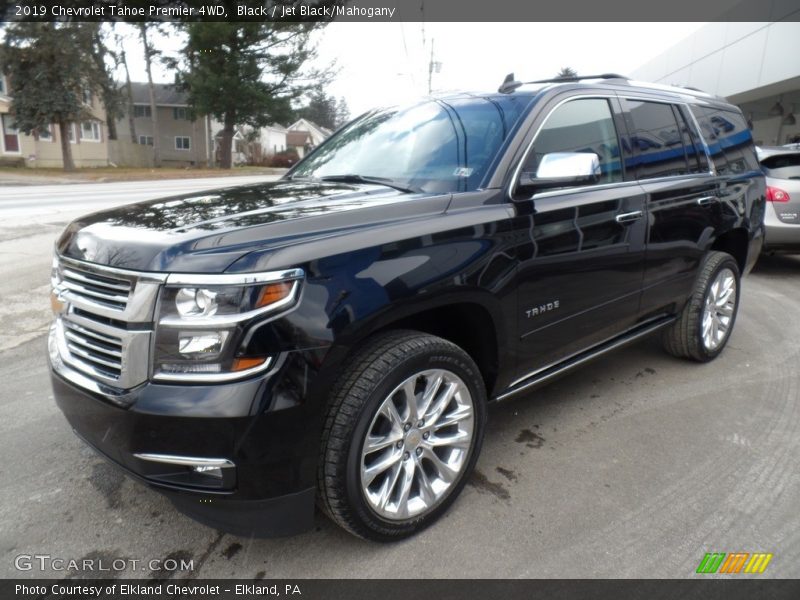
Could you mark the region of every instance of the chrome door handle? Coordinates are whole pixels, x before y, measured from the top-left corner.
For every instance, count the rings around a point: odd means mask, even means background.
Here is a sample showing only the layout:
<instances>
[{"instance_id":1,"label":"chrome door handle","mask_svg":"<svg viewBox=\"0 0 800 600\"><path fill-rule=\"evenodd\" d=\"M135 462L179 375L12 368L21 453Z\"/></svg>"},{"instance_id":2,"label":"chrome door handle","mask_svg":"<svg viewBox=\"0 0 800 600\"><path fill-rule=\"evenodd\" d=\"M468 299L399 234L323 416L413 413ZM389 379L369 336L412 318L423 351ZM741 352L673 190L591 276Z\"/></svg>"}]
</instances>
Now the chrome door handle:
<instances>
[{"instance_id":1,"label":"chrome door handle","mask_svg":"<svg viewBox=\"0 0 800 600\"><path fill-rule=\"evenodd\" d=\"M616 222L622 224L626 224L631 223L643 217L643 211L632 211L634 212L625 213L617 215L615 218Z\"/></svg>"},{"instance_id":2,"label":"chrome door handle","mask_svg":"<svg viewBox=\"0 0 800 600\"><path fill-rule=\"evenodd\" d=\"M702 206L708 206L712 204L719 199L715 196L705 196L696 199L697 205Z\"/></svg>"}]
</instances>

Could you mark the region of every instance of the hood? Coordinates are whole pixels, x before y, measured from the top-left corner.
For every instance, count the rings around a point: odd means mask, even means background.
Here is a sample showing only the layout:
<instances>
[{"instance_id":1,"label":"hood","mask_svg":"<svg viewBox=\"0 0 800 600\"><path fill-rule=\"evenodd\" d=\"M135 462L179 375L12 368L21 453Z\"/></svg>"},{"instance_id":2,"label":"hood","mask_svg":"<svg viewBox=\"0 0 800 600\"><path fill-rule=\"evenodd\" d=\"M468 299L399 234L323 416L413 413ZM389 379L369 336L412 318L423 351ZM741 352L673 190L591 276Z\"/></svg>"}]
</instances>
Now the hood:
<instances>
[{"instance_id":1,"label":"hood","mask_svg":"<svg viewBox=\"0 0 800 600\"><path fill-rule=\"evenodd\" d=\"M404 220L440 213L446 209L450 196L403 193L381 185L281 180L274 182L218 189L131 204L87 215L70 224L57 242L57 251L64 256L119 268L146 271L197 272L219 272L249 252L300 243L305 240L372 226L380 222Z\"/></svg>"}]
</instances>

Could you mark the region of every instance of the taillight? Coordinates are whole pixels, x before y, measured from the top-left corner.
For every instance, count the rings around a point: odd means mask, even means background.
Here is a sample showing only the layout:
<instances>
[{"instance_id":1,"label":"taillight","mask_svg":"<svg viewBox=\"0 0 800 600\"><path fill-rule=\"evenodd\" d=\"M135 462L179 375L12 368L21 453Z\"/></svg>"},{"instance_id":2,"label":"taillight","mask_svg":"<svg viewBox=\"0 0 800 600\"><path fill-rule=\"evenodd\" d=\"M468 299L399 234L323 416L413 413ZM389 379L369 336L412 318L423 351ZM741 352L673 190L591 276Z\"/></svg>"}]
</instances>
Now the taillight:
<instances>
[{"instance_id":1,"label":"taillight","mask_svg":"<svg viewBox=\"0 0 800 600\"><path fill-rule=\"evenodd\" d=\"M790 197L788 193L778 188L770 186L767 186L766 193L766 197L767 201L771 202L775 202L784 203L790 201Z\"/></svg>"}]
</instances>

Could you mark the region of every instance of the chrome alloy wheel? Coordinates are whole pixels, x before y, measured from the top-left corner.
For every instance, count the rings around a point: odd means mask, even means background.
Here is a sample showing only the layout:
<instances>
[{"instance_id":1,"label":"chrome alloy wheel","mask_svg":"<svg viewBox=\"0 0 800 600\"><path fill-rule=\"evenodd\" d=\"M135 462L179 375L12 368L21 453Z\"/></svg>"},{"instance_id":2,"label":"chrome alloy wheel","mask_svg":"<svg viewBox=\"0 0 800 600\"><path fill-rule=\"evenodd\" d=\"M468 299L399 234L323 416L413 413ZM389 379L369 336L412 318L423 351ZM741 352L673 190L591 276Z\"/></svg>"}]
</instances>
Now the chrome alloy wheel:
<instances>
[{"instance_id":1,"label":"chrome alloy wheel","mask_svg":"<svg viewBox=\"0 0 800 600\"><path fill-rule=\"evenodd\" d=\"M736 299L736 279L734 274L728 267L720 271L710 286L706 296L704 309L702 317L702 327L701 331L703 343L706 350L713 351L722 345L729 333L734 314Z\"/></svg>"},{"instance_id":2,"label":"chrome alloy wheel","mask_svg":"<svg viewBox=\"0 0 800 600\"><path fill-rule=\"evenodd\" d=\"M370 425L362 448L360 480L364 496L371 507L381 517L391 520L403 520L418 516L430 510L444 499L466 464L473 437L475 414L473 400L468 388L461 378L447 370L436 369L419 372L406 379L384 399Z\"/></svg>"}]
</instances>

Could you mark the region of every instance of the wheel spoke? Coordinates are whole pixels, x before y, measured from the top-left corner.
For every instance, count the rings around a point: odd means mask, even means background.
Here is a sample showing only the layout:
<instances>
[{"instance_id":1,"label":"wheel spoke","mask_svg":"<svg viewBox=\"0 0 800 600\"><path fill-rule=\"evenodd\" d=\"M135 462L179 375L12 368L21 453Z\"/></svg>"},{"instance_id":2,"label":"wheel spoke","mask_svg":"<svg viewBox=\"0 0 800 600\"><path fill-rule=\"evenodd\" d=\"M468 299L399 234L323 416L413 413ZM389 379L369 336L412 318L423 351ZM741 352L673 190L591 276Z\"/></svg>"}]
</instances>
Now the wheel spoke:
<instances>
[{"instance_id":1,"label":"wheel spoke","mask_svg":"<svg viewBox=\"0 0 800 600\"><path fill-rule=\"evenodd\" d=\"M402 388L406 402L406 409L405 420L415 421L419 418L418 409L418 405L415 391L417 378L411 378L406 381Z\"/></svg>"},{"instance_id":2,"label":"wheel spoke","mask_svg":"<svg viewBox=\"0 0 800 600\"><path fill-rule=\"evenodd\" d=\"M364 447L364 454L370 454L394 445L403 439L402 430L398 432L393 432L385 436L368 435Z\"/></svg>"},{"instance_id":3,"label":"wheel spoke","mask_svg":"<svg viewBox=\"0 0 800 600\"><path fill-rule=\"evenodd\" d=\"M450 382L444 391L436 401L434 407L433 405L426 416L426 424L428 429L440 427L439 420L443 413L448 407L459 388L459 384L456 382Z\"/></svg>"},{"instance_id":4,"label":"wheel spoke","mask_svg":"<svg viewBox=\"0 0 800 600\"><path fill-rule=\"evenodd\" d=\"M365 483L368 487L375 479L379 475L401 460L402 456L402 452L398 450L398 451L387 452L385 456L375 462L365 469L363 473Z\"/></svg>"},{"instance_id":5,"label":"wheel spoke","mask_svg":"<svg viewBox=\"0 0 800 600\"><path fill-rule=\"evenodd\" d=\"M410 491L414 480L415 470L415 461L411 460L407 460L402 463L403 474L399 482L400 488L399 498L397 503L398 509L398 513L402 516L408 516L409 512L408 504Z\"/></svg>"},{"instance_id":6,"label":"wheel spoke","mask_svg":"<svg viewBox=\"0 0 800 600\"><path fill-rule=\"evenodd\" d=\"M384 482L379 493L377 504L380 509L385 510L387 505L395 490L402 468L402 462L398 461L394 465L390 474Z\"/></svg>"},{"instance_id":7,"label":"wheel spoke","mask_svg":"<svg viewBox=\"0 0 800 600\"><path fill-rule=\"evenodd\" d=\"M419 408L419 416L427 421L429 420L430 409L444 380L444 376L441 372L437 372L432 376L427 378L426 385Z\"/></svg>"},{"instance_id":8,"label":"wheel spoke","mask_svg":"<svg viewBox=\"0 0 800 600\"><path fill-rule=\"evenodd\" d=\"M464 431L460 431L453 434L442 436L432 436L426 441L426 445L432 448L435 447L452 447L464 449L468 448L470 444L471 438L470 432Z\"/></svg>"},{"instance_id":9,"label":"wheel spoke","mask_svg":"<svg viewBox=\"0 0 800 600\"><path fill-rule=\"evenodd\" d=\"M419 458L415 456L414 460L416 461L416 472L418 476L418 480L420 485L420 496L426 506L429 506L435 502L436 495L429 478L422 465Z\"/></svg>"},{"instance_id":10,"label":"wheel spoke","mask_svg":"<svg viewBox=\"0 0 800 600\"><path fill-rule=\"evenodd\" d=\"M438 419L433 427L434 431L440 429L451 426L467 419L472 418L472 410L468 407L460 406L453 411Z\"/></svg>"},{"instance_id":11,"label":"wheel spoke","mask_svg":"<svg viewBox=\"0 0 800 600\"><path fill-rule=\"evenodd\" d=\"M440 478L447 483L452 483L457 475L458 471L456 470L444 461L432 450L428 449L423 449L422 457L430 461L436 469Z\"/></svg>"}]
</instances>

